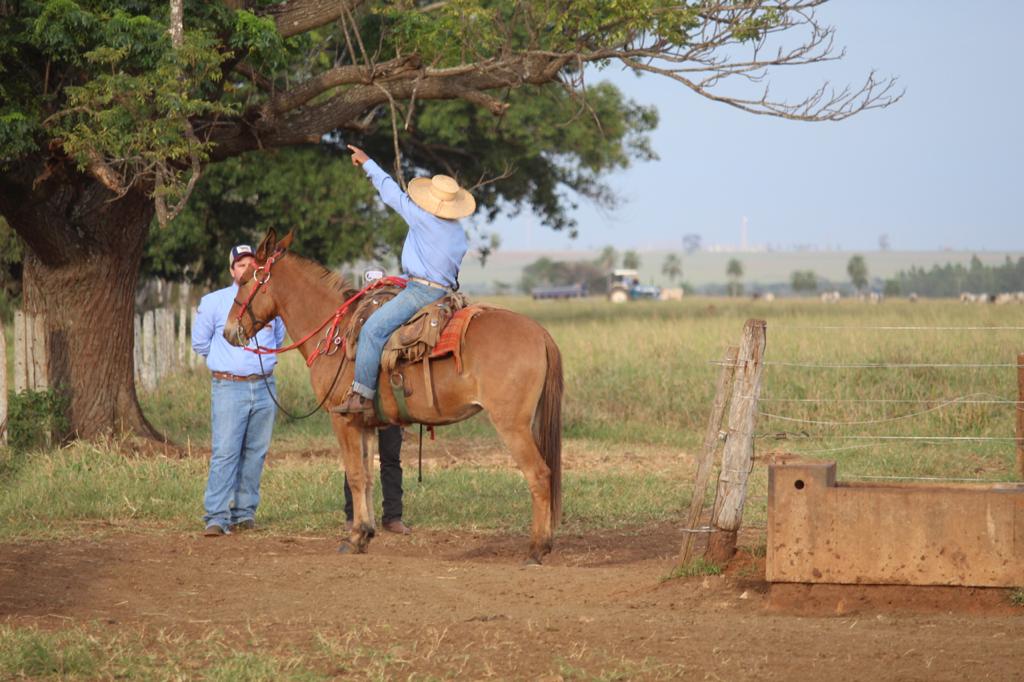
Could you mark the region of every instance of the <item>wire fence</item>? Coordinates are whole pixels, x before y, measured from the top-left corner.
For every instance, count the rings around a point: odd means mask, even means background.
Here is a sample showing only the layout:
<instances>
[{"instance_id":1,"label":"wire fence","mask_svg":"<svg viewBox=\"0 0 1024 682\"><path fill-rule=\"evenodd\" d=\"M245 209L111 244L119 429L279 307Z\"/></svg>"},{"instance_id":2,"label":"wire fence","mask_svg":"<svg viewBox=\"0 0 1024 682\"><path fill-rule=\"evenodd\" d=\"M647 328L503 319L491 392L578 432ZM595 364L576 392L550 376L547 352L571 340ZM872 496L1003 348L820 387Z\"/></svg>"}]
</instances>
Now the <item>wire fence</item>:
<instances>
[{"instance_id":1,"label":"wire fence","mask_svg":"<svg viewBox=\"0 0 1024 682\"><path fill-rule=\"evenodd\" d=\"M954 410L996 410L1013 407L1007 430L1012 429L1024 407L1024 401L982 390L942 396L898 397L856 396L852 391L876 392L890 385L895 393L921 387L906 380L905 370L944 370L943 377L964 370L1017 370L1014 375L1023 374L1024 365L1019 362L1002 362L889 360L823 362L806 360L798 357L764 361L765 369L775 368L772 376L792 370L815 370L852 372L849 380L829 379L817 383L819 390L823 384L841 395L802 395L806 388L797 375L788 375L785 380L767 383L780 393L759 398L759 417L769 424L789 425L783 430L764 430L754 436L761 442L779 441L799 444L791 453L800 456L831 455L890 447L884 453L889 456L895 444L941 446L990 445L1004 454L1009 444L1021 445L1020 435L1003 435L992 428L992 420L988 417L958 431L936 432L935 425L959 424ZM773 333L792 331L944 332L1024 332L1024 326L938 325L798 325L773 326ZM904 475L848 472L843 476L852 479L901 481L994 482L992 478L957 475ZM888 385L874 370L894 371L894 383ZM828 413L833 405L844 414L838 417ZM978 377L992 378L991 373L971 374L973 382ZM726 366L731 364L713 359L711 365ZM943 379L942 383L955 385L955 379ZM787 387L799 395L785 395ZM888 414L871 414L883 408ZM996 475L1006 475L1005 465ZM992 467L978 466L980 470L991 471ZM884 465L891 469L894 463L888 460ZM817 443L823 447L802 447ZM883 431L886 426L900 427Z\"/></svg>"}]
</instances>

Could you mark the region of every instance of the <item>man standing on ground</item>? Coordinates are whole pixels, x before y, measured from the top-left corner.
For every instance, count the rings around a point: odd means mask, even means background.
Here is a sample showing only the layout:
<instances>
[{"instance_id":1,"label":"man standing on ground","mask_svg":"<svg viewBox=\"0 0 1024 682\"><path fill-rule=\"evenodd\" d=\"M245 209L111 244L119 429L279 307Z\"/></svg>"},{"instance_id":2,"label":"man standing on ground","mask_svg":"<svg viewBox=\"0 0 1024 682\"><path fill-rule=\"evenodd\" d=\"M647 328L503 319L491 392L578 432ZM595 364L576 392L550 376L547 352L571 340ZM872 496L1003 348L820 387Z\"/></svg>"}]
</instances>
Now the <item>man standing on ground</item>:
<instances>
[{"instance_id":1,"label":"man standing on ground","mask_svg":"<svg viewBox=\"0 0 1024 682\"><path fill-rule=\"evenodd\" d=\"M201 299L192 335L192 348L205 358L212 377L211 402L211 426L212 448L208 481L204 498L205 536L217 536L254 528L263 464L270 442L276 411L276 386L272 373L277 360L274 354L260 357L241 348L230 345L223 336L224 325L237 294L239 282L247 267L256 261L250 245L238 245L231 249L229 261L232 285L208 294ZM276 318L256 335L260 347L280 348L285 336L285 328L281 318Z\"/></svg>"}]
</instances>

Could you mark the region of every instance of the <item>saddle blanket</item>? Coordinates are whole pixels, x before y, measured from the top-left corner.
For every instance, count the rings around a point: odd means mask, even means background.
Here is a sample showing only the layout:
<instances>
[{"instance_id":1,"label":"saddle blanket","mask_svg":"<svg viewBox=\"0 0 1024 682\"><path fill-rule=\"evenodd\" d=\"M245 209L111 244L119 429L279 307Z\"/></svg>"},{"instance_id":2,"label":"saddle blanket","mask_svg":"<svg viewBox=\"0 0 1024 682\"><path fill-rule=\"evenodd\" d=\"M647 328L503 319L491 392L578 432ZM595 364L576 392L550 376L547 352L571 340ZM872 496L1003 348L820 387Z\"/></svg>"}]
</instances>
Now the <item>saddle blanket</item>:
<instances>
[{"instance_id":1,"label":"saddle blanket","mask_svg":"<svg viewBox=\"0 0 1024 682\"><path fill-rule=\"evenodd\" d=\"M430 359L444 357L453 353L457 372L462 374L462 362L461 353L466 332L473 317L487 309L487 307L479 304L474 304L457 311L443 329L437 343L429 355Z\"/></svg>"}]
</instances>

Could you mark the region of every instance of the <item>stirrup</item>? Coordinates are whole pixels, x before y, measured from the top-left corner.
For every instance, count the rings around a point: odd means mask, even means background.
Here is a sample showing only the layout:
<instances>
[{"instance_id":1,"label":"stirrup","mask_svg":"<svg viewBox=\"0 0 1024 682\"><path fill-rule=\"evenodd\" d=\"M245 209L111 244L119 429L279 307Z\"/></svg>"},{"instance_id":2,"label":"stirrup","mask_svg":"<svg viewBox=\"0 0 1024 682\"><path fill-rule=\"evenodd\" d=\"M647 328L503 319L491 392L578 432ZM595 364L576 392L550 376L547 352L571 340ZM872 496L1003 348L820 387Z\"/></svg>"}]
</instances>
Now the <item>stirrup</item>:
<instances>
[{"instance_id":1,"label":"stirrup","mask_svg":"<svg viewBox=\"0 0 1024 682\"><path fill-rule=\"evenodd\" d=\"M373 412L373 406L372 402L359 394L352 392L342 404L330 408L330 413L341 414L367 414Z\"/></svg>"}]
</instances>

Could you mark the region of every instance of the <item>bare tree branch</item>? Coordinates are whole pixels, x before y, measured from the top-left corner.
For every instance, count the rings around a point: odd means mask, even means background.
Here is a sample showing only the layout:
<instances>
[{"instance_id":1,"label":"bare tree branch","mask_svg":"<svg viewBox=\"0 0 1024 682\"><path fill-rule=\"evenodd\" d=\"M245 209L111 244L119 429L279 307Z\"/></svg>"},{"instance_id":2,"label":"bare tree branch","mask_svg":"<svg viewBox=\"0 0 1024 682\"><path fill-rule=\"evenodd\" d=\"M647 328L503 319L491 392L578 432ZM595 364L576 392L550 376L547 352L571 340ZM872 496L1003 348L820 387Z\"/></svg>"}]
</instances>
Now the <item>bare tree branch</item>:
<instances>
[{"instance_id":1,"label":"bare tree branch","mask_svg":"<svg viewBox=\"0 0 1024 682\"><path fill-rule=\"evenodd\" d=\"M89 162L87 166L88 172L109 190L115 193L120 197L127 193L128 189L121 174L114 170L98 152L93 151L88 154L89 158Z\"/></svg>"},{"instance_id":2,"label":"bare tree branch","mask_svg":"<svg viewBox=\"0 0 1024 682\"><path fill-rule=\"evenodd\" d=\"M901 98L894 78L879 81L873 71L860 87L834 89L827 81L813 92L793 102L773 96L766 77L775 68L823 63L843 58L844 52L835 48L835 29L820 22L813 10L828 0L727 0L703 3L689 39L675 42L655 33L638 32L626 35L616 44L603 44L606 35L626 25L622 22L579 37L566 50L536 49L543 35L529 3L518 3L498 27L509 43L492 55L463 55L463 64L421 65L418 54L379 63L366 51L356 14L363 0L290 0L266 9L286 37L338 19L348 50L349 64L338 65L271 97L263 106L242 115L233 128L221 127L213 132L214 158L229 157L260 145L279 146L315 139L334 128L367 129L377 108L386 103L396 112L398 101L463 99L501 116L509 107L493 91L556 83L580 94L581 110L593 112L586 103L585 64L617 62L634 71L669 78L705 98L752 113L805 121L837 121L870 109L887 107ZM725 91L728 83L761 86L756 94ZM531 47L512 48L516 36L528 35ZM419 6L419 11L440 11L446 3L440 2ZM666 7L657 13L678 12L679 7Z\"/></svg>"},{"instance_id":3,"label":"bare tree branch","mask_svg":"<svg viewBox=\"0 0 1024 682\"><path fill-rule=\"evenodd\" d=\"M262 13L272 17L275 21L279 34L285 38L300 34L335 21L341 17L347 11L351 11L364 4L365 0L288 0L284 2L266 7Z\"/></svg>"},{"instance_id":4,"label":"bare tree branch","mask_svg":"<svg viewBox=\"0 0 1024 682\"><path fill-rule=\"evenodd\" d=\"M490 177L483 175L479 177L476 183L467 189L471 193L478 189L511 177L515 171L515 166L509 162L505 162L503 171L498 175Z\"/></svg>"}]
</instances>

